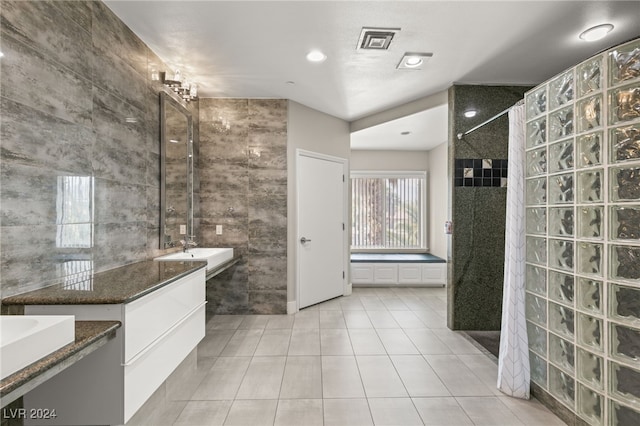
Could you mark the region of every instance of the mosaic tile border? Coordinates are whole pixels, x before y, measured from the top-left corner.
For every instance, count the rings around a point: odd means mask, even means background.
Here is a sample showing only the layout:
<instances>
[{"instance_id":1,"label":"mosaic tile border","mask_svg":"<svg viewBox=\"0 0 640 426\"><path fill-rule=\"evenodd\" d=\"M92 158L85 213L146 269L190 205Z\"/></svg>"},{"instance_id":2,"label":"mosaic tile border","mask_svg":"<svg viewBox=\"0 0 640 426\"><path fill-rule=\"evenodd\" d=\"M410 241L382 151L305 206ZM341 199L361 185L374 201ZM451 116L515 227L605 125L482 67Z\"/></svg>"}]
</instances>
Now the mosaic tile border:
<instances>
[{"instance_id":1,"label":"mosaic tile border","mask_svg":"<svg viewBox=\"0 0 640 426\"><path fill-rule=\"evenodd\" d=\"M455 159L455 163L454 186L459 187L507 187L508 159Z\"/></svg>"}]
</instances>

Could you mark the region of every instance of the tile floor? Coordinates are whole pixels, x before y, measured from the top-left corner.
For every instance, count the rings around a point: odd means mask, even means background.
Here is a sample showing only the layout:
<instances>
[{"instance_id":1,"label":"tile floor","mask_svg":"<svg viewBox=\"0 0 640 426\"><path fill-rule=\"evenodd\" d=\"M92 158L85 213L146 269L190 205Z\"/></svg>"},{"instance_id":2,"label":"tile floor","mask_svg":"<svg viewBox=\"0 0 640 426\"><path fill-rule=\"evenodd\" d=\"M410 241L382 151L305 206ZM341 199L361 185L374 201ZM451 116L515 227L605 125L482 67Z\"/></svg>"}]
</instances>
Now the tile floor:
<instances>
[{"instance_id":1,"label":"tile floor","mask_svg":"<svg viewBox=\"0 0 640 426\"><path fill-rule=\"evenodd\" d=\"M536 400L524 401L506 397L496 389L497 365L493 359L461 335L446 328L446 293L444 288L356 288L351 296L338 298L303 310L294 315L222 315L211 318L207 325L207 335L198 347L197 378L186 385L182 400L176 398L164 411L161 421L175 425L290 425L301 426L324 425L354 426L359 425L546 425L565 425Z\"/></svg>"}]
</instances>

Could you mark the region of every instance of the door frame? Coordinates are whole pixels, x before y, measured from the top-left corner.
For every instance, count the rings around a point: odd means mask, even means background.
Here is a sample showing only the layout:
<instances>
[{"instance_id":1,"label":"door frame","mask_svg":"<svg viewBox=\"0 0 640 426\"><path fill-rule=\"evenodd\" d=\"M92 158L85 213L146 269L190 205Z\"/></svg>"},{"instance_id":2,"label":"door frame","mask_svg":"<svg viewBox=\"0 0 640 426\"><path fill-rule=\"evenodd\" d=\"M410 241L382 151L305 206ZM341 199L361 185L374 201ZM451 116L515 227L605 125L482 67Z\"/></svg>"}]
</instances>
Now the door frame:
<instances>
[{"instance_id":1,"label":"door frame","mask_svg":"<svg viewBox=\"0 0 640 426\"><path fill-rule=\"evenodd\" d=\"M344 273L343 286L343 295L350 294L349 247L349 238L348 233L350 228L349 213L349 164L348 159L344 158L301 149L296 149L296 235L295 239L296 273L296 310L299 312L300 306L301 266L301 259L299 251L299 239L301 238L300 221L300 215L301 207L300 203L301 197L300 177L299 158L303 156L315 159L329 161L341 164L344 178L343 183L343 192L342 196L343 204L342 218L345 228L343 234L342 244L343 248L343 269Z\"/></svg>"}]
</instances>

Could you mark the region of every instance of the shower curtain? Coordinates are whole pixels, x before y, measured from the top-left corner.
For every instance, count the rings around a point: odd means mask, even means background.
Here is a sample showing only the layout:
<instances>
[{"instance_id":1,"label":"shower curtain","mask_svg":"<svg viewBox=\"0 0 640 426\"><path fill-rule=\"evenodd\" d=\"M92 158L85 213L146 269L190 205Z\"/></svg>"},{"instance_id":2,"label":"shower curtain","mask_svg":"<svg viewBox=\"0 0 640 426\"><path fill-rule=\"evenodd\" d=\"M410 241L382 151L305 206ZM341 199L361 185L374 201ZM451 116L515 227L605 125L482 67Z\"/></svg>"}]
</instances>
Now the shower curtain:
<instances>
[{"instance_id":1,"label":"shower curtain","mask_svg":"<svg viewBox=\"0 0 640 426\"><path fill-rule=\"evenodd\" d=\"M524 133L525 107L520 103L509 109L509 135L507 196L504 275L502 316L497 385L498 389L509 396L528 399L530 394L530 377L527 332L525 316L525 216L524 199L525 137Z\"/></svg>"}]
</instances>

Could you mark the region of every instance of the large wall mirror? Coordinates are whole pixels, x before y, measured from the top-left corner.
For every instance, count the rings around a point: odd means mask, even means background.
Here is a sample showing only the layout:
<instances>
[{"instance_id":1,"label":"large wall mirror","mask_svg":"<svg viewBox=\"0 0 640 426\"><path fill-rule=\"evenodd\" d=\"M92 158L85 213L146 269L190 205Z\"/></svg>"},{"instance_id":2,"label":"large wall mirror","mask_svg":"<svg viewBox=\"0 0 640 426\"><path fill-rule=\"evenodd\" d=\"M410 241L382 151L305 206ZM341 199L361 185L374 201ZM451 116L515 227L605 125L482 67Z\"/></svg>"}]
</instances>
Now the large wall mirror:
<instances>
[{"instance_id":1,"label":"large wall mirror","mask_svg":"<svg viewBox=\"0 0 640 426\"><path fill-rule=\"evenodd\" d=\"M161 151L160 237L160 248L164 249L179 246L182 239L193 234L193 137L192 118L190 112L182 105L165 92L160 92L160 129Z\"/></svg>"}]
</instances>

